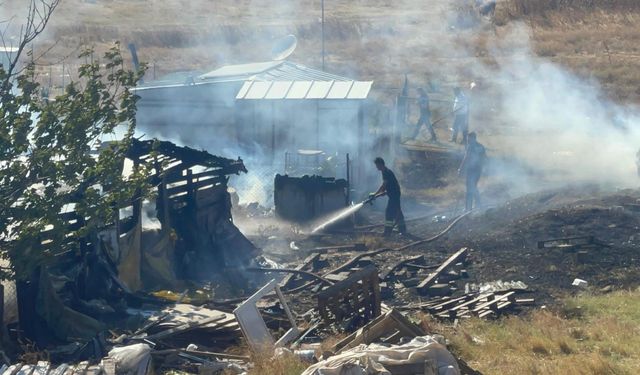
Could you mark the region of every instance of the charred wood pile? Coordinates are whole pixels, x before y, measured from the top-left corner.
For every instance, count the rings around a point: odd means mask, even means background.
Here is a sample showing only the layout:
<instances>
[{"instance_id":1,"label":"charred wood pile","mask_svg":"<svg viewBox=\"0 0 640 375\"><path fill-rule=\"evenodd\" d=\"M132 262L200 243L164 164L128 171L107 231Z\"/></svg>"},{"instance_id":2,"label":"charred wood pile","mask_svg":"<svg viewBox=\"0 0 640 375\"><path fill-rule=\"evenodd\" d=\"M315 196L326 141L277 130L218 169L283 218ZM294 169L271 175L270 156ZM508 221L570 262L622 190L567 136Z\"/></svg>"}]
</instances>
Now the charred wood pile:
<instances>
[{"instance_id":1,"label":"charred wood pile","mask_svg":"<svg viewBox=\"0 0 640 375\"><path fill-rule=\"evenodd\" d=\"M108 372L108 363L96 370L96 361L107 356L114 345L145 345L147 351L173 348L175 344L206 342L203 348L221 350L237 342L240 337L240 330L232 314L181 304L183 300L193 301L194 297L184 295L172 302L146 293L163 289L182 290L190 281L213 282L221 289L220 295L236 295L250 286L240 270L246 268L260 252L235 226L231 216L231 200L227 189L228 175L248 172L241 160L224 159L204 152L158 140L140 141L135 139L126 157L134 164L144 164L153 171L149 183L157 189L148 202L139 195L132 196L128 202L114 208L114 222L96 229L84 230L85 220L72 209L60 214L60 221L67 231L86 230L87 234L73 246L74 250L61 254L29 278L17 282L18 321L9 325L10 338L21 341L30 340L36 350L46 350L48 359L53 363L90 361L81 372ZM40 246L45 249L50 245L51 229L41 232ZM47 362L46 371L54 371L52 365ZM11 374L22 370L18 367L10 369ZM149 221L160 223L149 227L145 225ZM70 370L57 369L61 374ZM138 327L131 330L122 327ZM121 335L113 336L117 330Z\"/></svg>"}]
</instances>

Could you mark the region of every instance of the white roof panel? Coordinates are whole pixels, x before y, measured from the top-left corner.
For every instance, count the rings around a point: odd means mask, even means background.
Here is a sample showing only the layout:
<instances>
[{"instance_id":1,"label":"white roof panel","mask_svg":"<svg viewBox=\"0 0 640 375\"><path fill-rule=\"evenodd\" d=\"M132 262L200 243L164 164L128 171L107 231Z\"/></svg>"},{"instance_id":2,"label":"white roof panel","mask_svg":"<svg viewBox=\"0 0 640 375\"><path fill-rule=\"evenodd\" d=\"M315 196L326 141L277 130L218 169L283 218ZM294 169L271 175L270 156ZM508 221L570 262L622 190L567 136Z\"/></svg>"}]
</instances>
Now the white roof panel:
<instances>
[{"instance_id":1,"label":"white roof panel","mask_svg":"<svg viewBox=\"0 0 640 375\"><path fill-rule=\"evenodd\" d=\"M312 81L295 81L292 86L287 95L287 99L305 99L313 83Z\"/></svg>"},{"instance_id":2,"label":"white roof panel","mask_svg":"<svg viewBox=\"0 0 640 375\"><path fill-rule=\"evenodd\" d=\"M260 81L250 80L243 83L235 98L239 100L245 99L250 100L262 99L271 100L317 99L336 100L361 100L367 98L372 86L372 81L361 82L359 81L293 81L289 80L277 81Z\"/></svg>"},{"instance_id":3,"label":"white roof panel","mask_svg":"<svg viewBox=\"0 0 640 375\"><path fill-rule=\"evenodd\" d=\"M289 90L293 83L292 81L275 81L272 85L265 97L265 99L283 99L286 97Z\"/></svg>"},{"instance_id":4,"label":"white roof panel","mask_svg":"<svg viewBox=\"0 0 640 375\"><path fill-rule=\"evenodd\" d=\"M252 85L253 81L245 81L243 85L240 90L236 96L236 99L242 99L245 97L249 90Z\"/></svg>"},{"instance_id":5,"label":"white roof panel","mask_svg":"<svg viewBox=\"0 0 640 375\"><path fill-rule=\"evenodd\" d=\"M340 82L336 81L331 88L326 98L329 99L345 99L347 96L353 84L353 81Z\"/></svg>"},{"instance_id":6,"label":"white roof panel","mask_svg":"<svg viewBox=\"0 0 640 375\"><path fill-rule=\"evenodd\" d=\"M283 61L268 61L270 62L265 62L245 64L233 65L224 66L205 74L202 75L198 78L204 79L208 79L237 76L249 76L259 74L283 64Z\"/></svg>"},{"instance_id":7,"label":"white roof panel","mask_svg":"<svg viewBox=\"0 0 640 375\"><path fill-rule=\"evenodd\" d=\"M366 99L368 96L372 86L373 81L355 81L346 99Z\"/></svg>"},{"instance_id":8,"label":"white roof panel","mask_svg":"<svg viewBox=\"0 0 640 375\"><path fill-rule=\"evenodd\" d=\"M264 99L269 89L273 83L271 82L255 81L251 86L248 91L244 98L245 99Z\"/></svg>"},{"instance_id":9,"label":"white roof panel","mask_svg":"<svg viewBox=\"0 0 640 375\"><path fill-rule=\"evenodd\" d=\"M306 99L322 99L326 98L326 97L334 82L335 81L314 81L308 93L307 94Z\"/></svg>"}]
</instances>

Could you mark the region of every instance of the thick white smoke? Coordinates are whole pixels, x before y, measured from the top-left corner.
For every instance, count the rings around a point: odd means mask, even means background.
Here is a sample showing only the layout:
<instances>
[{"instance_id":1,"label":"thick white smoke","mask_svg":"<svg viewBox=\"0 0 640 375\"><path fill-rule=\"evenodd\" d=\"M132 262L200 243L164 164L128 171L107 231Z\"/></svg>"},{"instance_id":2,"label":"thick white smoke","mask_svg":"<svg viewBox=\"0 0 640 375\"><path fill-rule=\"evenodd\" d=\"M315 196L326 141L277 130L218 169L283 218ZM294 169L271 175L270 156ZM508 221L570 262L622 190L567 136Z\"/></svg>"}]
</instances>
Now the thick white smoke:
<instances>
[{"instance_id":1,"label":"thick white smoke","mask_svg":"<svg viewBox=\"0 0 640 375\"><path fill-rule=\"evenodd\" d=\"M507 54L496 44L492 50L497 66L489 68L485 65L474 66L474 71L480 76L485 76L498 94L499 101L491 119L502 131L494 136L487 133L487 142L498 152L516 159L533 169L542 172L548 183L559 184L584 182L599 183L611 186L632 186L637 183L636 154L640 145L639 112L634 108L613 103L600 89L597 82L583 80L557 64L536 56L530 44L530 29L522 24L509 28L502 41L510 45L517 43L521 46L515 53ZM535 181L529 181L533 190L540 188ZM484 124L475 124L481 134Z\"/></svg>"},{"instance_id":2,"label":"thick white smoke","mask_svg":"<svg viewBox=\"0 0 640 375\"><path fill-rule=\"evenodd\" d=\"M412 88L428 86L434 99L450 100L453 86L467 87L473 81L479 84L471 93L472 105L471 129L478 132L480 141L486 145L496 161L488 173L510 180L516 192L523 193L555 184L594 182L617 186L631 186L637 183L636 152L640 145L638 132L639 112L636 108L620 105L608 100L595 81L585 81L561 66L536 55L531 41L532 29L526 24L513 22L507 26L497 27L485 20L475 24L465 21L466 11L459 6L467 1L447 0L427 2L415 0L370 0L341 3L326 1L326 29L327 71L374 82L373 98L390 107L401 86L404 73L409 73ZM298 35L299 47L291 59L318 68L320 64L320 1L281 1L251 0L237 2L179 1L163 1L153 0L148 13L136 15L141 20L139 28L154 29L153 18L161 19L167 8L180 12L180 19L172 21L183 26L195 25L211 35L197 33L187 40L190 47L198 46L211 57L211 70L220 64L258 61L267 57L270 40L291 33ZM175 129L158 131L157 135L228 157L243 157L250 171L263 164L272 163L273 155L266 155L248 139L245 144L216 138L212 141L192 135L213 133L210 124L185 132L179 125ZM123 20L115 17L117 8L131 6L125 2L99 2L93 6L96 14L108 14L114 24L125 24ZM376 143L371 134L383 134L391 128L387 121L379 121L380 130L365 135L364 139L339 139L347 144ZM321 143L335 143L335 132L320 129ZM186 58L180 62L184 70L208 64ZM436 112L443 114L451 108L449 103L432 103ZM143 39L131 34L132 41L138 41L142 58L147 54ZM450 126L450 118L437 125L441 130ZM180 49L175 49L175 59L182 59ZM214 116L226 117L222 108ZM254 178L248 187L255 187L258 181ZM99 24L109 24L109 20L102 19Z\"/></svg>"}]
</instances>

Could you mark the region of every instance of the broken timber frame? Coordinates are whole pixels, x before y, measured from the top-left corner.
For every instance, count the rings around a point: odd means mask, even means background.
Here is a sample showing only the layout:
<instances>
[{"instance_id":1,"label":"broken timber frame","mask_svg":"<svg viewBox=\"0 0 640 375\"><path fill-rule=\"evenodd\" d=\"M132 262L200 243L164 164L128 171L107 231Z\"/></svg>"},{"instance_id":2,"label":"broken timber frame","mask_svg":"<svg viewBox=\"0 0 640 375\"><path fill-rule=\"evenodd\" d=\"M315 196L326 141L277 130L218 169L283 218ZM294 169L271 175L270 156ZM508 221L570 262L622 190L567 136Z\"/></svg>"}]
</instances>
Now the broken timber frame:
<instances>
[{"instance_id":1,"label":"broken timber frame","mask_svg":"<svg viewBox=\"0 0 640 375\"><path fill-rule=\"evenodd\" d=\"M442 273L444 271L448 268L457 263L466 257L468 253L468 248L464 247L455 253L451 256L443 263L432 273L417 286L417 290L421 293L425 293L430 286L435 283L435 282Z\"/></svg>"},{"instance_id":2,"label":"broken timber frame","mask_svg":"<svg viewBox=\"0 0 640 375\"><path fill-rule=\"evenodd\" d=\"M359 315L367 322L373 319L381 314L381 300L378 271L376 267L371 265L350 275L348 278L319 292L317 296L319 313L325 323L340 322L349 317L355 315Z\"/></svg>"}]
</instances>

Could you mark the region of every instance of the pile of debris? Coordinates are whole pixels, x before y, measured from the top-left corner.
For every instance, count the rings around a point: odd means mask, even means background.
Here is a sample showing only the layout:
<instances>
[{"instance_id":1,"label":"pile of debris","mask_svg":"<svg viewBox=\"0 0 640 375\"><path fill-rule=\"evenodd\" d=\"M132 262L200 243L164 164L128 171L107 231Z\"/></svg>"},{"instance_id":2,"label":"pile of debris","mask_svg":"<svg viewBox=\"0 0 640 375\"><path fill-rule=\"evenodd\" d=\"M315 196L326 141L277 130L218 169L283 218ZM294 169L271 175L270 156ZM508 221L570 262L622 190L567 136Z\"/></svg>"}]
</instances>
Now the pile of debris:
<instances>
[{"instance_id":1,"label":"pile of debris","mask_svg":"<svg viewBox=\"0 0 640 375\"><path fill-rule=\"evenodd\" d=\"M168 369L194 363L176 348L197 344L206 357L201 363L210 363L211 352L237 345L241 336L235 317L228 312L193 306L215 298L237 297L261 284L263 279L242 271L259 260L260 251L239 230L232 221L230 196L227 190L228 175L247 172L242 160L224 159L205 152L156 140L134 140L126 156L132 164L145 164L152 172L149 183L155 187L155 199L149 203L136 194L114 211L114 223L86 230L86 235L75 247L79 250L62 253L25 280L4 284L4 294L3 335L5 352L10 358L2 359L7 365L19 358L26 365L10 367L9 374L53 371L53 364L74 364L74 372L110 372L110 358L127 369L133 358L141 361L154 353L173 350L177 356L163 356ZM68 231L77 231L84 228L85 219L72 209L58 215ZM51 228L41 232L41 245L45 251L50 244ZM167 290L196 290L190 294L174 294ZM62 374L71 370L63 365L55 370ZM23 343L28 343L26 353L21 354ZM104 359L101 368L94 367Z\"/></svg>"},{"instance_id":2,"label":"pile of debris","mask_svg":"<svg viewBox=\"0 0 640 375\"><path fill-rule=\"evenodd\" d=\"M418 236L375 240L371 225L335 233L295 234L295 239L277 263L262 258L259 251L235 226L231 216L232 199L227 187L228 175L245 171L243 163L158 141L135 141L128 157L135 163L148 163L155 172L150 182L157 187L154 226L144 226L150 211L139 197L132 197L129 207L122 207L115 225L101 229L80 245L81 252L65 254L32 278L18 284L19 322L8 325L7 341L30 343L20 356L8 351L3 374L130 373L251 373L256 357L293 355L309 363L304 375L365 373L372 374L477 374L447 350L446 341L410 319L418 313L425 313L447 324L470 318L491 319L521 311L539 302L539 279L510 277L514 262L532 272L550 264L531 264L532 257L556 257L575 264L586 264L605 247L608 258L633 245L630 229L640 226L637 199L628 195L591 199L570 207L559 193L512 202L504 207L449 218L441 216L408 220L411 232ZM524 253L515 246L514 228L528 228L533 232L524 236ZM561 219L566 229L589 225L590 234L554 230ZM65 222L75 229L82 221L72 213L63 213ZM607 227L595 226L594 212L607 217ZM338 335L345 337L329 347L327 343ZM590 283L580 279L581 288ZM598 238L614 239L610 244ZM605 236L608 231L620 236Z\"/></svg>"}]
</instances>

